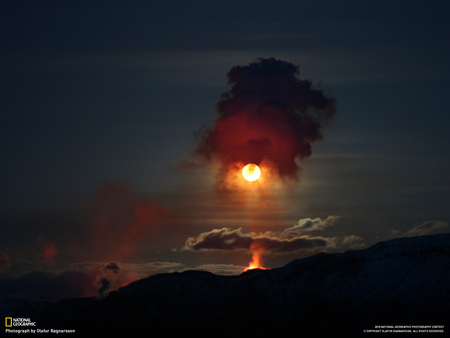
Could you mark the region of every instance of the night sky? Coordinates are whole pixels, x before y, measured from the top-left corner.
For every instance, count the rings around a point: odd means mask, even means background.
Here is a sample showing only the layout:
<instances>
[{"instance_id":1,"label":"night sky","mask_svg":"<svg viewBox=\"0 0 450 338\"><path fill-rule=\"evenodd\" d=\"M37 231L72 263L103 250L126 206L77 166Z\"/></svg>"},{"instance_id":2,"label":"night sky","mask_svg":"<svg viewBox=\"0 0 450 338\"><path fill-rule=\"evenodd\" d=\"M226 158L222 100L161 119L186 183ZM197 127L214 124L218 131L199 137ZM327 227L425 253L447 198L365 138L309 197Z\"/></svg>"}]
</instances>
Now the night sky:
<instances>
[{"instance_id":1,"label":"night sky","mask_svg":"<svg viewBox=\"0 0 450 338\"><path fill-rule=\"evenodd\" d=\"M1 161L0 202L0 296L40 297L51 300L96 295L101 278L109 278L113 288L155 273L199 269L221 274L239 274L249 263L255 250L261 253L264 267L277 268L293 260L322 252L338 252L363 248L391 238L449 232L450 213L449 48L448 1L256 1L131 1L3 1L0 5L0 118ZM228 147L227 141L252 134L254 123L244 127L228 123L228 133L211 147L210 133L223 119L238 113L233 104L242 96L232 80L251 78L266 65L278 77L283 67L300 71L288 81L313 88L304 93L321 135L304 134L311 147L294 154L288 170L277 156L287 142L277 144L266 129L248 149ZM234 175L240 158L266 159L270 157L274 174L251 184ZM239 107L254 107L265 101L262 115L286 105L275 97L251 89L251 103ZM263 123L298 139L290 111L284 121ZM285 96L296 86L274 81L266 85ZM247 150L270 144L271 153ZM324 105L309 102L313 92L319 95ZM258 78L244 83L258 86L265 82Z\"/></svg>"}]
</instances>

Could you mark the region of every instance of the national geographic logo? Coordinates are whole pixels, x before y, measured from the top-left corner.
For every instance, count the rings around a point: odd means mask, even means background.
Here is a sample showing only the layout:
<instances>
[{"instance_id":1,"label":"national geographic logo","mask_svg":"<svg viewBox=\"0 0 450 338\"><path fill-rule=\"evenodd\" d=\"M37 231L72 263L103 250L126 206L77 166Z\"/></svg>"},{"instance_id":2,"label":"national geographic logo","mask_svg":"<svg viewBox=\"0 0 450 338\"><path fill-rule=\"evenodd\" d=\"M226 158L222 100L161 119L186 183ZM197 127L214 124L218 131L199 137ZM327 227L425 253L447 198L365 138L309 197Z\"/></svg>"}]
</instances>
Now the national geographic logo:
<instances>
[{"instance_id":1,"label":"national geographic logo","mask_svg":"<svg viewBox=\"0 0 450 338\"><path fill-rule=\"evenodd\" d=\"M29 318L21 318L5 317L5 327L22 327L27 326L25 327L32 326L36 326L36 322L31 321L31 319Z\"/></svg>"},{"instance_id":2,"label":"national geographic logo","mask_svg":"<svg viewBox=\"0 0 450 338\"><path fill-rule=\"evenodd\" d=\"M5 327L12 327L12 317L5 317Z\"/></svg>"}]
</instances>

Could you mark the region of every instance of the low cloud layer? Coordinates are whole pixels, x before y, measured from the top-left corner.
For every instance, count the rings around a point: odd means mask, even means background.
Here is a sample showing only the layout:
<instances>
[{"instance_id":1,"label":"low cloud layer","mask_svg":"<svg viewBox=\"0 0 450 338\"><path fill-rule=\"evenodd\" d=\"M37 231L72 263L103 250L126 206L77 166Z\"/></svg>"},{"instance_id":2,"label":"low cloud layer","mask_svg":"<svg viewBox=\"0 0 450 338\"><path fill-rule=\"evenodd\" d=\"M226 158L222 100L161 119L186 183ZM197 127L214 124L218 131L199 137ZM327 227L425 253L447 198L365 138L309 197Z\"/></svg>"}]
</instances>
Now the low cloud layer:
<instances>
[{"instance_id":1,"label":"low cloud layer","mask_svg":"<svg viewBox=\"0 0 450 338\"><path fill-rule=\"evenodd\" d=\"M290 228L283 230L282 235L287 236L294 236L303 234L309 232L314 231L318 231L323 230L328 227L334 225L335 221L341 217L339 216L330 216L325 219L317 218L315 219L307 218L299 220L297 224Z\"/></svg>"},{"instance_id":2,"label":"low cloud layer","mask_svg":"<svg viewBox=\"0 0 450 338\"><path fill-rule=\"evenodd\" d=\"M254 233L244 233L241 228L236 229L222 228L203 233L196 238L192 237L187 239L186 243L182 250L200 251L209 250L240 250L238 249L250 250L253 243L268 251L277 252L290 252L305 249L312 249L318 247L327 247L327 239L320 237L313 237L303 236L291 238L286 238L278 237L273 233L258 234Z\"/></svg>"},{"instance_id":3,"label":"low cloud layer","mask_svg":"<svg viewBox=\"0 0 450 338\"><path fill-rule=\"evenodd\" d=\"M192 237L188 238L182 250L195 251L222 250L252 250L252 246L262 248L265 252L278 253L290 253L300 251L322 251L343 244L349 245L353 242L361 241L361 238L354 236L348 236L345 238L339 238L335 237L329 238L318 236L312 236L306 233L316 230L322 230L329 226L333 225L340 216L330 216L323 220L319 218L315 219L303 219L299 221L297 225L279 232L273 232L269 231L262 233L251 232L247 233L243 232L241 228L234 229L228 228L215 229L208 232L202 233L196 237Z\"/></svg>"},{"instance_id":4,"label":"low cloud layer","mask_svg":"<svg viewBox=\"0 0 450 338\"><path fill-rule=\"evenodd\" d=\"M415 226L401 235L400 237L405 237L422 236L436 234L449 231L448 230L449 224L446 222L438 220L433 220L435 221L427 221ZM443 229L447 229L447 231L445 230Z\"/></svg>"}]
</instances>

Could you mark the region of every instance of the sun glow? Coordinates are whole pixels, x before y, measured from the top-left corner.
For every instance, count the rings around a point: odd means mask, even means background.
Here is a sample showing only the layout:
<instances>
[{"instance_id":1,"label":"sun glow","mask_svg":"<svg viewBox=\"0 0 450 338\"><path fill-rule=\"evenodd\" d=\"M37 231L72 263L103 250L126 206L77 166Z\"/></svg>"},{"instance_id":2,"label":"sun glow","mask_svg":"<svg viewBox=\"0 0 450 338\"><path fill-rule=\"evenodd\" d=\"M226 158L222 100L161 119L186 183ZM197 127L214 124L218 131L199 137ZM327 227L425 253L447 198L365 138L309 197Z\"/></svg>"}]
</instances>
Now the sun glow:
<instances>
[{"instance_id":1,"label":"sun glow","mask_svg":"<svg viewBox=\"0 0 450 338\"><path fill-rule=\"evenodd\" d=\"M245 165L243 169L242 170L242 174L245 179L250 182L252 182L256 180L260 177L261 173L261 171L259 167L256 164L250 163L246 165Z\"/></svg>"}]
</instances>

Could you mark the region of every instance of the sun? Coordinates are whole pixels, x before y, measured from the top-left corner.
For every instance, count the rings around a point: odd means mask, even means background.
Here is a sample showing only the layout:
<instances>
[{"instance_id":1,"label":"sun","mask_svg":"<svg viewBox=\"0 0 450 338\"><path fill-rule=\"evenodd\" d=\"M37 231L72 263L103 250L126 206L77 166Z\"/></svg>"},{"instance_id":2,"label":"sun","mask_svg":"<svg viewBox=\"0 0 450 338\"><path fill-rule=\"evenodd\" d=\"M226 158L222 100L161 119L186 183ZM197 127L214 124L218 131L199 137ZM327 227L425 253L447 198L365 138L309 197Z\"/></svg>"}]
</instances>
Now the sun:
<instances>
[{"instance_id":1,"label":"sun","mask_svg":"<svg viewBox=\"0 0 450 338\"><path fill-rule=\"evenodd\" d=\"M246 165L245 165L242 171L242 174L245 179L250 182L252 182L256 180L260 177L261 173L261 171L259 167L256 164L250 163Z\"/></svg>"}]
</instances>

